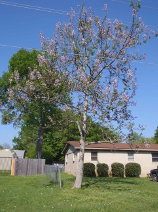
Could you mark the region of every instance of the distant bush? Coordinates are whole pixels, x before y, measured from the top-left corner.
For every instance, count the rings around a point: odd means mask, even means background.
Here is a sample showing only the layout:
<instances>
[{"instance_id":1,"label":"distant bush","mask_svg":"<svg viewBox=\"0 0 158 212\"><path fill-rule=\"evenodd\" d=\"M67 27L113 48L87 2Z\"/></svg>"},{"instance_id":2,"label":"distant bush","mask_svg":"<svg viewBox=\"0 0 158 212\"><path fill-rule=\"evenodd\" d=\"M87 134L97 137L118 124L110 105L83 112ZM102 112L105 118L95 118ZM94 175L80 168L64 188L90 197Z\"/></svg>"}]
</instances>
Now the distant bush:
<instances>
[{"instance_id":1,"label":"distant bush","mask_svg":"<svg viewBox=\"0 0 158 212\"><path fill-rule=\"evenodd\" d=\"M98 165L97 163L97 171L98 177L108 177L109 176L108 173L109 168L107 164L103 163L99 163Z\"/></svg>"},{"instance_id":2,"label":"distant bush","mask_svg":"<svg viewBox=\"0 0 158 212\"><path fill-rule=\"evenodd\" d=\"M83 176L88 177L96 177L95 170L95 165L92 163L84 163Z\"/></svg>"},{"instance_id":3,"label":"distant bush","mask_svg":"<svg viewBox=\"0 0 158 212\"><path fill-rule=\"evenodd\" d=\"M139 177L139 176L141 173L141 168L140 164L136 163L127 163L125 166L125 176L128 177Z\"/></svg>"},{"instance_id":4,"label":"distant bush","mask_svg":"<svg viewBox=\"0 0 158 212\"><path fill-rule=\"evenodd\" d=\"M114 163L111 165L112 177L124 177L124 165L121 163Z\"/></svg>"}]
</instances>

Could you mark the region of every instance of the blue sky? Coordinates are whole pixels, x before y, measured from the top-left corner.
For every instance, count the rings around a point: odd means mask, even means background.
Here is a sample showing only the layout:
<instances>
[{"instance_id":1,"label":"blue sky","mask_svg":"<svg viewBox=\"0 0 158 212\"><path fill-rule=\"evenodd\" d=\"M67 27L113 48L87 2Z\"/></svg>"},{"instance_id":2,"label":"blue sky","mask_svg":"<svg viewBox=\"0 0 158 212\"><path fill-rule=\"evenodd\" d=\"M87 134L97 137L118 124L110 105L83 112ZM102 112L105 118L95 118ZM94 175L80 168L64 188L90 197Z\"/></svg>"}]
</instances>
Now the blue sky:
<instances>
[{"instance_id":1,"label":"blue sky","mask_svg":"<svg viewBox=\"0 0 158 212\"><path fill-rule=\"evenodd\" d=\"M63 22L67 20L66 15L63 14L63 11L70 11L71 6L76 10L77 6L85 2L87 6L91 6L101 18L103 13L102 7L106 2L108 5L108 15L110 19L118 19L129 26L131 19L131 10L128 4L128 0L119 1L103 0L85 0L87 1L79 0L55 0L51 1L39 0L18 0L12 1L8 0L7 2L36 6L37 7L43 7L38 10L25 9L27 8L14 7L5 2L5 4L0 4L0 11L1 15L0 24L1 28L0 39L0 76L6 71L8 70L8 62L12 55L16 53L19 50L10 46L14 46L29 48L33 48L40 49L39 35L41 31L45 34L43 35L50 38L55 30L55 26L57 22ZM135 121L136 125L143 124L148 126L143 133L145 137L151 137L153 136L158 125L158 38L151 40L146 44L139 48L141 53L147 53L147 59L142 63L132 63L132 67L137 67L137 75L138 87L135 99L137 102L137 106L132 108L133 114L136 118ZM155 30L158 23L158 1L152 0L142 0L141 3L142 7L140 11L140 15L146 25ZM13 137L17 135L18 129L14 129L12 125L0 125L0 144L7 143L11 146ZM56 13L43 11L42 8L49 8L54 9ZM1 46L1 44L6 45L11 47Z\"/></svg>"}]
</instances>

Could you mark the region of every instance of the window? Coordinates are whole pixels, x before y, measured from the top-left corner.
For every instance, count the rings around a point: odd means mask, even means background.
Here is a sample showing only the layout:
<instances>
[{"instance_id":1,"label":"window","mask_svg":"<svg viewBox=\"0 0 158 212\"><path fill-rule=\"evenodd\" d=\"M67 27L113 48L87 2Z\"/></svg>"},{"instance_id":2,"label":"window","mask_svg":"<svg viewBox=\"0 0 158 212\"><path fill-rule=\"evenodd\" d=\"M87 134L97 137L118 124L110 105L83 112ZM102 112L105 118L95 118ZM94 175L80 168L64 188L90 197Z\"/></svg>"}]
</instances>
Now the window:
<instances>
[{"instance_id":1,"label":"window","mask_svg":"<svg viewBox=\"0 0 158 212\"><path fill-rule=\"evenodd\" d=\"M128 161L134 161L134 153L128 153Z\"/></svg>"},{"instance_id":2,"label":"window","mask_svg":"<svg viewBox=\"0 0 158 212\"><path fill-rule=\"evenodd\" d=\"M91 152L91 161L97 161L97 152Z\"/></svg>"},{"instance_id":3,"label":"window","mask_svg":"<svg viewBox=\"0 0 158 212\"><path fill-rule=\"evenodd\" d=\"M152 162L157 162L158 160L158 153L152 153Z\"/></svg>"}]
</instances>

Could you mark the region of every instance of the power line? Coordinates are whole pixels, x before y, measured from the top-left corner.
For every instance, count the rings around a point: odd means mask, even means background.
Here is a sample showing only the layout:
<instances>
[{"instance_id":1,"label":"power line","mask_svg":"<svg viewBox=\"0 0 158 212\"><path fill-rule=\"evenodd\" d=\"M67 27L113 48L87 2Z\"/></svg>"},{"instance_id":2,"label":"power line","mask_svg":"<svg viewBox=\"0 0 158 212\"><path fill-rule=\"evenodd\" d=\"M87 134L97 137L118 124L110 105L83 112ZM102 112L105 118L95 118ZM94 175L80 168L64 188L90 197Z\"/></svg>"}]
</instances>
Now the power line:
<instances>
[{"instance_id":1,"label":"power line","mask_svg":"<svg viewBox=\"0 0 158 212\"><path fill-rule=\"evenodd\" d=\"M55 13L62 15L67 15L67 11L62 10L58 10L50 8L46 8L35 6L28 5L15 3L3 1L0 1L0 4L8 6L11 6L21 8L33 10L42 11L42 12Z\"/></svg>"},{"instance_id":2,"label":"power line","mask_svg":"<svg viewBox=\"0 0 158 212\"><path fill-rule=\"evenodd\" d=\"M20 49L25 48L23 49L33 50L34 48L25 47L21 47L13 45L0 44L0 46L4 47L15 48ZM39 50L41 49L37 49L35 50Z\"/></svg>"},{"instance_id":3,"label":"power line","mask_svg":"<svg viewBox=\"0 0 158 212\"><path fill-rule=\"evenodd\" d=\"M11 6L21 8L33 10L39 11L43 12L54 13L61 15L67 15L68 11L61 10L57 10L52 8L47 8L36 6L28 5L24 4L20 4L11 2L4 1L0 1L0 4L8 6ZM119 20L123 23L125 23L125 25L129 26L130 23L131 25L131 22L123 21ZM121 3L130 4L127 2L125 2L117 0L110 0L113 1ZM157 26L149 25L148 26L150 27L157 28ZM112 19L110 20L114 20L116 19ZM99 17L102 18L104 17ZM126 24L127 23L129 24Z\"/></svg>"},{"instance_id":4,"label":"power line","mask_svg":"<svg viewBox=\"0 0 158 212\"><path fill-rule=\"evenodd\" d=\"M36 50L40 51L41 49L32 48L28 47L21 47L13 45L0 44L0 46L5 47L12 48L23 49L21 48L31 50ZM135 61L131 61L132 63L136 63L145 65L149 65L158 66L158 64L154 63L144 62ZM60 54L65 54L65 52L57 52ZM84 55L76 54L75 55L83 56ZM66 53L70 55L74 53Z\"/></svg>"}]
</instances>

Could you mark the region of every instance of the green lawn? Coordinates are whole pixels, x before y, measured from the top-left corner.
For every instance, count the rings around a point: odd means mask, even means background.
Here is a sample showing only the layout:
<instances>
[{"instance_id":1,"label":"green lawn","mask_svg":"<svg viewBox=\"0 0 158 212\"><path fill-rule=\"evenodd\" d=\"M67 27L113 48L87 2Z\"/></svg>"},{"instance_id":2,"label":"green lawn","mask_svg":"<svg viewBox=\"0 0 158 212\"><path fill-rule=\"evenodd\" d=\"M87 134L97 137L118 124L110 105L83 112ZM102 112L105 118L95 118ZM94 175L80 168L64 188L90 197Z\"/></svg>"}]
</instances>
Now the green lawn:
<instances>
[{"instance_id":1,"label":"green lawn","mask_svg":"<svg viewBox=\"0 0 158 212\"><path fill-rule=\"evenodd\" d=\"M109 211L122 212L126 211L140 212L149 211L154 212L158 211L158 182L153 182L146 178L84 178L83 185L82 189L72 189L75 177L69 175L63 174L62 175L63 188L61 190L58 185L54 185L48 178L44 176L22 177L12 177L6 172L0 172L0 211L13 212L49 212L53 211L62 212L72 212L70 211L79 212L85 211L88 212L98 211L111 212Z\"/></svg>"}]
</instances>

